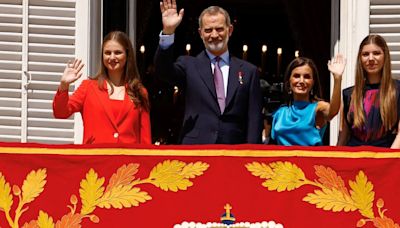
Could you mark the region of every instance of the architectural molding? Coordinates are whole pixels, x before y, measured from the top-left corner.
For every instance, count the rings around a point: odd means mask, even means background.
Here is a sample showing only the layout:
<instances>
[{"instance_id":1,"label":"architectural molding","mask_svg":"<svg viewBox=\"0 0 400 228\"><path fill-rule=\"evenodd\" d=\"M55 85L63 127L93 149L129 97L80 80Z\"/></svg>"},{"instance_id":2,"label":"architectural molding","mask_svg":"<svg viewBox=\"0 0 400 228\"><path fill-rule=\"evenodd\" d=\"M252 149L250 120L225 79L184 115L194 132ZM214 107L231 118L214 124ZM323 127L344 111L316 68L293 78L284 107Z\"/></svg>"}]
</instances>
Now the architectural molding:
<instances>
[{"instance_id":1,"label":"architectural molding","mask_svg":"<svg viewBox=\"0 0 400 228\"><path fill-rule=\"evenodd\" d=\"M342 53L347 59L347 63L342 82L342 90L350 86L354 85L354 75L358 49L359 45L363 38L369 34L369 29L370 1L360 0L332 0L332 37L331 50L333 51L332 56L338 53ZM330 123L330 145L336 145L339 131L339 126L340 112ZM333 78L331 78L331 93L332 95L333 83Z\"/></svg>"}]
</instances>

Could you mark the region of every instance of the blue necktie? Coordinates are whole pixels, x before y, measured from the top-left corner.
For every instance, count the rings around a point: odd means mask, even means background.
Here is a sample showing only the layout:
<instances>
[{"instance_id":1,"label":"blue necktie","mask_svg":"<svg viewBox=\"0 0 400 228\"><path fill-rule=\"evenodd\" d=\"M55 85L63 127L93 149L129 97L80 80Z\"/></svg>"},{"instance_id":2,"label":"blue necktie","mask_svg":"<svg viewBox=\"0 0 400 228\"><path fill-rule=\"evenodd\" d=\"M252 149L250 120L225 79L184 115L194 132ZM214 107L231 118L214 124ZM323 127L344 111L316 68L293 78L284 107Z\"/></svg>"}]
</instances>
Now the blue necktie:
<instances>
[{"instance_id":1,"label":"blue necktie","mask_svg":"<svg viewBox=\"0 0 400 228\"><path fill-rule=\"evenodd\" d=\"M219 65L221 59L218 55L215 59L216 60L214 70L214 80L216 91L218 102L220 108L221 114L224 112L225 106L225 99L224 86L223 75Z\"/></svg>"}]
</instances>

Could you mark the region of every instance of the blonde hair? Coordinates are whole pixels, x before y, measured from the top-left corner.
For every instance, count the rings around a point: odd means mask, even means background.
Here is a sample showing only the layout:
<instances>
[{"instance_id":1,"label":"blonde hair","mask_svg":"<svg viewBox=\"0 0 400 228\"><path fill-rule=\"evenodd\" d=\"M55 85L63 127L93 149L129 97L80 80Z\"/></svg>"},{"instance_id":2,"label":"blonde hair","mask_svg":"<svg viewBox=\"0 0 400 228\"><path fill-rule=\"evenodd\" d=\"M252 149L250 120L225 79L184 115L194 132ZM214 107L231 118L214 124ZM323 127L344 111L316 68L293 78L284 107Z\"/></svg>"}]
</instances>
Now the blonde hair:
<instances>
[{"instance_id":1,"label":"blonde hair","mask_svg":"<svg viewBox=\"0 0 400 228\"><path fill-rule=\"evenodd\" d=\"M365 88L367 77L367 73L364 69L361 62L361 54L364 46L370 44L374 44L378 46L383 50L384 56L384 63L381 75L381 81L379 90L380 114L382 123L386 131L391 129L397 121L396 83L391 74L391 62L389 50L386 41L379 35L369 35L364 38L360 45L357 58L355 84L351 97L350 107L354 107L354 127L360 128L365 124L366 119L363 107L363 101ZM348 114L348 121L350 117Z\"/></svg>"}]
</instances>

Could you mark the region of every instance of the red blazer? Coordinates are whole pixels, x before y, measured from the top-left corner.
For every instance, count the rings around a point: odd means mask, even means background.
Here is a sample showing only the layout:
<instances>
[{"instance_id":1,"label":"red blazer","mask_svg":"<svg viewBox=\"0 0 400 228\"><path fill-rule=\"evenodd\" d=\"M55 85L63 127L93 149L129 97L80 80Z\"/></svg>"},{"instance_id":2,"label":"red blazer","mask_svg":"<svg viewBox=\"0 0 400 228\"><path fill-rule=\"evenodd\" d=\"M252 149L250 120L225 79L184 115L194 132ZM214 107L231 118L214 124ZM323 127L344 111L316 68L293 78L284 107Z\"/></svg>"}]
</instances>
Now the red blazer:
<instances>
[{"instance_id":1,"label":"red blazer","mask_svg":"<svg viewBox=\"0 0 400 228\"><path fill-rule=\"evenodd\" d=\"M135 106L135 105L126 93L123 105L117 123L111 108L109 96L107 90L103 90L99 89L97 80L92 80L83 80L81 84L75 92L70 96L68 96L68 91L57 91L53 101L53 113L56 118L67 118L76 112L81 112L84 127L83 144L102 143L136 143L151 144L151 136L150 117L148 112Z\"/></svg>"}]
</instances>

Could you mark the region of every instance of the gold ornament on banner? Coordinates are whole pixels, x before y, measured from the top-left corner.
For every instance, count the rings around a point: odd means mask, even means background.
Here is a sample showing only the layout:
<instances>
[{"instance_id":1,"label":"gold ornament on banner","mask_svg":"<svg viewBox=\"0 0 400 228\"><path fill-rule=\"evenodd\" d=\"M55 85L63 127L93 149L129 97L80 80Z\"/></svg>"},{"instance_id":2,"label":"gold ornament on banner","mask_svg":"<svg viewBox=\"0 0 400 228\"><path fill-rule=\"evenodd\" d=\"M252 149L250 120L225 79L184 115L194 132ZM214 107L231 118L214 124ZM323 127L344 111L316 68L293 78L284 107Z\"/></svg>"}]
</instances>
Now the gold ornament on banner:
<instances>
[{"instance_id":1,"label":"gold ornament on banner","mask_svg":"<svg viewBox=\"0 0 400 228\"><path fill-rule=\"evenodd\" d=\"M395 223L392 219L385 216L384 213L387 209L383 209L384 205L383 199L378 199L376 203L379 216L374 216L373 205L375 193L373 190L373 184L369 181L363 171L359 171L354 181L349 180L350 192L347 188L342 178L331 168L320 165L314 165L315 173L320 179L314 181L308 180L302 170L293 163L280 161L267 164L255 162L246 164L246 168L254 175L266 180L261 184L270 191L292 191L304 185L311 185L319 188L312 193L308 193L302 200L314 205L318 208L328 211L339 212L343 211L346 212L358 210L363 217L357 222L357 227L362 227L368 222L372 222L374 226L379 228L388 227L400 228L399 224Z\"/></svg>"},{"instance_id":2,"label":"gold ornament on banner","mask_svg":"<svg viewBox=\"0 0 400 228\"><path fill-rule=\"evenodd\" d=\"M104 186L105 181L105 177L99 177L94 169L90 169L85 178L80 183L79 195L81 200L82 206L80 212L77 210L78 198L75 194L70 197L70 205L66 206L71 210L59 220L54 222L53 218L46 213L40 210L37 220L33 220L24 224L23 228L81 227L82 219L88 218L94 223L98 223L101 219L93 213L97 207L108 209L113 208L120 209L133 207L152 199L152 198L147 192L143 191L137 186L141 184L152 184L165 191L171 191L176 192L180 190L185 190L194 184L189 179L202 175L209 167L208 163L198 162L187 164L181 161L175 160L167 160L156 165L151 171L148 178L142 180L134 176L139 170L139 164L133 163L121 166L111 177L107 186ZM10 185L5 178L0 172L0 211L4 211L8 224L13 228L19 228L19 220L24 212L28 210L27 204L31 202L43 192L46 182L46 169L39 169L29 173L23 183L22 190L16 184L12 188L12 194ZM15 216L13 219L10 213L13 203L13 195L18 198L18 205L15 211Z\"/></svg>"}]
</instances>

